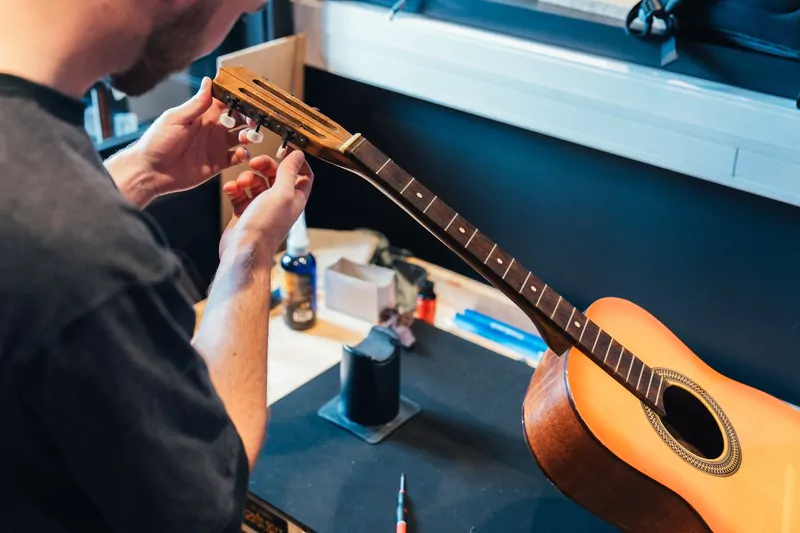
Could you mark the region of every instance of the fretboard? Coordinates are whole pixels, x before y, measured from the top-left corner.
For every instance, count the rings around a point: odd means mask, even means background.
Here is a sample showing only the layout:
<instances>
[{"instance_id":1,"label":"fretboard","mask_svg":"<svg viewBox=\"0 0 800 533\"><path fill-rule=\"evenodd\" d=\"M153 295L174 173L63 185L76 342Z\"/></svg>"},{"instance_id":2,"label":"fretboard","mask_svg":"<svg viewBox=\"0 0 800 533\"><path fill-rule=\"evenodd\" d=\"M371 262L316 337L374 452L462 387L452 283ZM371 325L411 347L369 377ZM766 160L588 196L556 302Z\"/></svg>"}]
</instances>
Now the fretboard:
<instances>
[{"instance_id":1,"label":"fretboard","mask_svg":"<svg viewBox=\"0 0 800 533\"><path fill-rule=\"evenodd\" d=\"M366 139L361 137L353 143L350 154L363 169L364 177L403 208L415 219L526 313L540 331L553 330L600 366L606 372L657 413L664 415L663 400L663 378L545 283L417 180L407 173Z\"/></svg>"}]
</instances>

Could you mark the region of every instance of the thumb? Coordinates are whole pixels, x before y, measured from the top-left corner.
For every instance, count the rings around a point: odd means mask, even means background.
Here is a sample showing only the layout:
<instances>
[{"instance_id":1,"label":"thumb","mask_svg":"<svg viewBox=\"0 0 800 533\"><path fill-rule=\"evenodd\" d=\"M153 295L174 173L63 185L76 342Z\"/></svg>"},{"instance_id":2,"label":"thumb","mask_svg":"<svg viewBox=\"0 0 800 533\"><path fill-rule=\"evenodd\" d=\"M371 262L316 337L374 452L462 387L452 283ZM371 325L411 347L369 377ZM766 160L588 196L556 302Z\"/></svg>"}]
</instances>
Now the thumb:
<instances>
[{"instance_id":1,"label":"thumb","mask_svg":"<svg viewBox=\"0 0 800 533\"><path fill-rule=\"evenodd\" d=\"M294 150L285 157L281 162L278 167L274 184L272 188L278 192L289 194L293 193L298 176L301 171L304 167L306 162L305 155L301 150Z\"/></svg>"},{"instance_id":2,"label":"thumb","mask_svg":"<svg viewBox=\"0 0 800 533\"><path fill-rule=\"evenodd\" d=\"M207 76L202 79L201 85L197 93L190 99L176 108L174 115L179 122L186 123L191 122L197 119L209 109L213 102L211 87L211 79Z\"/></svg>"}]
</instances>

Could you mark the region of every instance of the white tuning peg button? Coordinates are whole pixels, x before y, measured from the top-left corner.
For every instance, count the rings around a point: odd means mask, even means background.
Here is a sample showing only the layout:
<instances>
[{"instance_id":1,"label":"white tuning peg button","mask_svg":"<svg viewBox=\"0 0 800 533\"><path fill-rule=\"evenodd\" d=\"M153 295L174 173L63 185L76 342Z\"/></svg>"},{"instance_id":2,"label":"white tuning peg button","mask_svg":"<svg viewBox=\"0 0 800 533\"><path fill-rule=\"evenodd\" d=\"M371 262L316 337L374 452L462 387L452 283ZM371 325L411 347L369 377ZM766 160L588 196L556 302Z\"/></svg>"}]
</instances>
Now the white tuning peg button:
<instances>
[{"instance_id":1,"label":"white tuning peg button","mask_svg":"<svg viewBox=\"0 0 800 533\"><path fill-rule=\"evenodd\" d=\"M221 116L219 120L222 125L229 129L231 129L236 126L236 122L235 118L227 114L225 114Z\"/></svg>"},{"instance_id":2,"label":"white tuning peg button","mask_svg":"<svg viewBox=\"0 0 800 533\"><path fill-rule=\"evenodd\" d=\"M284 144L279 147L276 153L276 159L280 161L281 160L285 157L288 150L287 146Z\"/></svg>"},{"instance_id":3,"label":"white tuning peg button","mask_svg":"<svg viewBox=\"0 0 800 533\"><path fill-rule=\"evenodd\" d=\"M264 138L264 134L260 132L253 130L247 130L247 138L251 143L258 144L262 142Z\"/></svg>"}]
</instances>

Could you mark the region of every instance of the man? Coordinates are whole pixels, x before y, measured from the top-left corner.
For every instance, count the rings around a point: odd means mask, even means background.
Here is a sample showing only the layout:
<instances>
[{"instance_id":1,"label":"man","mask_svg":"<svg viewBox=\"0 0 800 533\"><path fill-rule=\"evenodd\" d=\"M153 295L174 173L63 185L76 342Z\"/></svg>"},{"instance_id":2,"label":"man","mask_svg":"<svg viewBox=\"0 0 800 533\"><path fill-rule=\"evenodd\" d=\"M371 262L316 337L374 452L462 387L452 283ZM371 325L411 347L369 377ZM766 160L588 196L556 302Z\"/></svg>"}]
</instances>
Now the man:
<instances>
[{"instance_id":1,"label":"man","mask_svg":"<svg viewBox=\"0 0 800 533\"><path fill-rule=\"evenodd\" d=\"M158 196L191 188L248 157L242 138L218 124L224 106L212 100L208 78L193 99L162 116L140 141L103 165L83 128L83 109L78 100L97 80L108 78L120 90L132 95L144 93L168 75L216 48L241 14L262 8L262 0L83 0L79 2L43 0L0 0L4 20L0 40L0 385L0 532L230 532L239 530L249 475L263 441L266 422L266 376L270 274L274 253L307 203L313 177L301 151L290 152L280 164L264 156L249 161L250 168L269 178L269 185L250 171L225 186L236 213L220 244L220 262L199 332L193 340L194 309L177 282L180 267L141 208ZM252 200L242 192L247 188L255 193Z\"/></svg>"}]
</instances>

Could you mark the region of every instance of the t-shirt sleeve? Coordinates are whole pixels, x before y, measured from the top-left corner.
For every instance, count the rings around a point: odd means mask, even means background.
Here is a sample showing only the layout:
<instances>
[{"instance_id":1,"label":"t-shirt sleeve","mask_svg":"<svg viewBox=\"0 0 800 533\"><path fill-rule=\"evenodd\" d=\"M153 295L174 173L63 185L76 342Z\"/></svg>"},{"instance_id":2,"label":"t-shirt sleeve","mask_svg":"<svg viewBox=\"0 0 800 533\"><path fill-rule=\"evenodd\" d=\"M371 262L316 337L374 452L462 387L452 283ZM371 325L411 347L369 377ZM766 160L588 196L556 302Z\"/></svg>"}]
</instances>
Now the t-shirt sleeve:
<instances>
[{"instance_id":1,"label":"t-shirt sleeve","mask_svg":"<svg viewBox=\"0 0 800 533\"><path fill-rule=\"evenodd\" d=\"M193 308L174 283L134 287L120 293L68 327L47 354L42 420L71 475L103 514L114 532L185 531L211 533L240 531L249 475L248 461L239 436L211 382L206 365L191 344L191 328L195 322Z\"/></svg>"}]
</instances>

